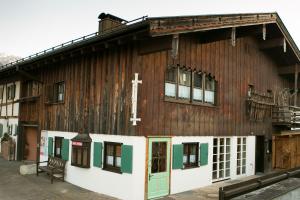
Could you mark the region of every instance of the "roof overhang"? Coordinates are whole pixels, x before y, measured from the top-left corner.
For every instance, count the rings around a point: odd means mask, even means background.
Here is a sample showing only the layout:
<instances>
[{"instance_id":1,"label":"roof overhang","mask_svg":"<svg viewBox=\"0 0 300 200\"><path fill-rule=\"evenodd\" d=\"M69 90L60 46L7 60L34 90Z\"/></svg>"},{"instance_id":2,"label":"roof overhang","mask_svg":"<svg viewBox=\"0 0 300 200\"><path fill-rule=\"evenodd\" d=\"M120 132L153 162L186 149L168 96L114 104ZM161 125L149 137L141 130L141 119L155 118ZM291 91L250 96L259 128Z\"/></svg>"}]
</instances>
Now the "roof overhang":
<instances>
[{"instance_id":1,"label":"roof overhang","mask_svg":"<svg viewBox=\"0 0 300 200\"><path fill-rule=\"evenodd\" d=\"M288 45L290 46L298 61L300 64L300 52L297 46L277 13L262 13L240 14L213 15L193 16L167 17L149 18L150 22L150 35L153 37L168 35L188 33L195 32L202 32L214 30L218 29L235 28L241 27L263 25L272 24L276 24L278 28L281 32L283 36L286 40Z\"/></svg>"}]
</instances>

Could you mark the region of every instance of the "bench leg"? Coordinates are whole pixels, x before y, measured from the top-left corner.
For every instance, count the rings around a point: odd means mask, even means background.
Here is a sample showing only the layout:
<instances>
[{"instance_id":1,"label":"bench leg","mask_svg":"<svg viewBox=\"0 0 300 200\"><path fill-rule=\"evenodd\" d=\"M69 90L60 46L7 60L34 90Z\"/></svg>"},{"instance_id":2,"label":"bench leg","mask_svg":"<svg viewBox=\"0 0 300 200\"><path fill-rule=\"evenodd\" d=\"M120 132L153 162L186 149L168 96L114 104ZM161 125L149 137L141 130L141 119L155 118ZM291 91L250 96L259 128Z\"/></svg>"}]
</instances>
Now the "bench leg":
<instances>
[{"instance_id":1,"label":"bench leg","mask_svg":"<svg viewBox=\"0 0 300 200\"><path fill-rule=\"evenodd\" d=\"M53 184L53 175L51 175L51 184Z\"/></svg>"}]
</instances>

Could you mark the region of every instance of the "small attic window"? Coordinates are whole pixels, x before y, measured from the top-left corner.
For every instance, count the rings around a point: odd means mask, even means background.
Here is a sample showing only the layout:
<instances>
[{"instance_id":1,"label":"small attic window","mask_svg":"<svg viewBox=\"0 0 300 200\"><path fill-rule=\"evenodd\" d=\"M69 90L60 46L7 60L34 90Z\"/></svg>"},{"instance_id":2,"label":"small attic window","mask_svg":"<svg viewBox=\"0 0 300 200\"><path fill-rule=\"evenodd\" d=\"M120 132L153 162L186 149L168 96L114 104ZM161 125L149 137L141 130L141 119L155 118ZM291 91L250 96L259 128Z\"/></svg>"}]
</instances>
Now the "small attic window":
<instances>
[{"instance_id":1,"label":"small attic window","mask_svg":"<svg viewBox=\"0 0 300 200\"><path fill-rule=\"evenodd\" d=\"M83 168L90 168L90 152L91 144L92 140L88 134L78 134L77 136L72 139L72 154L71 165Z\"/></svg>"}]
</instances>

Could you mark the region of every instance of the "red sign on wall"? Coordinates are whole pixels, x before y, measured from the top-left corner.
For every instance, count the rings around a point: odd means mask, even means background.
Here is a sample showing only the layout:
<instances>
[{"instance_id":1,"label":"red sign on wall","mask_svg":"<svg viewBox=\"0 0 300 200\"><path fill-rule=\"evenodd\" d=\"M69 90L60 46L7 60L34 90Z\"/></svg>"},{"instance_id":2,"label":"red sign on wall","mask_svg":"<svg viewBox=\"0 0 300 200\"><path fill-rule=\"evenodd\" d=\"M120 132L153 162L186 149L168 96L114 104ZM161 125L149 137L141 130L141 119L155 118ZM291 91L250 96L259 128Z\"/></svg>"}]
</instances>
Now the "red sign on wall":
<instances>
[{"instance_id":1,"label":"red sign on wall","mask_svg":"<svg viewBox=\"0 0 300 200\"><path fill-rule=\"evenodd\" d=\"M74 142L73 140L72 145L75 146L82 146L82 142Z\"/></svg>"}]
</instances>

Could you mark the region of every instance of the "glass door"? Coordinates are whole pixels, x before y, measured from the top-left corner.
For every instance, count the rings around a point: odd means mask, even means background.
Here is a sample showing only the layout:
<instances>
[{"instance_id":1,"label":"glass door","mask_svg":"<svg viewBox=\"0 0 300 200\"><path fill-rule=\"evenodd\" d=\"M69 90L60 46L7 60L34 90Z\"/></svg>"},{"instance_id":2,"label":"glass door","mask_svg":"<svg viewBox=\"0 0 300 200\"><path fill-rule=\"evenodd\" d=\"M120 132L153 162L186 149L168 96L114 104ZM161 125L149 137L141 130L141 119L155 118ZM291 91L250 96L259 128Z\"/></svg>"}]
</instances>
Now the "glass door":
<instances>
[{"instance_id":1,"label":"glass door","mask_svg":"<svg viewBox=\"0 0 300 200\"><path fill-rule=\"evenodd\" d=\"M148 166L148 199L156 198L159 197L164 196L169 194L170 164L170 138L149 138L149 152L148 157L149 155Z\"/></svg>"},{"instance_id":2,"label":"glass door","mask_svg":"<svg viewBox=\"0 0 300 200\"><path fill-rule=\"evenodd\" d=\"M229 138L214 138L213 141L213 169L212 176L213 182L223 180L230 178L230 157L231 139Z\"/></svg>"},{"instance_id":3,"label":"glass door","mask_svg":"<svg viewBox=\"0 0 300 200\"><path fill-rule=\"evenodd\" d=\"M246 137L241 137L237 138L237 169L236 171L237 175L241 175L246 174Z\"/></svg>"}]
</instances>

